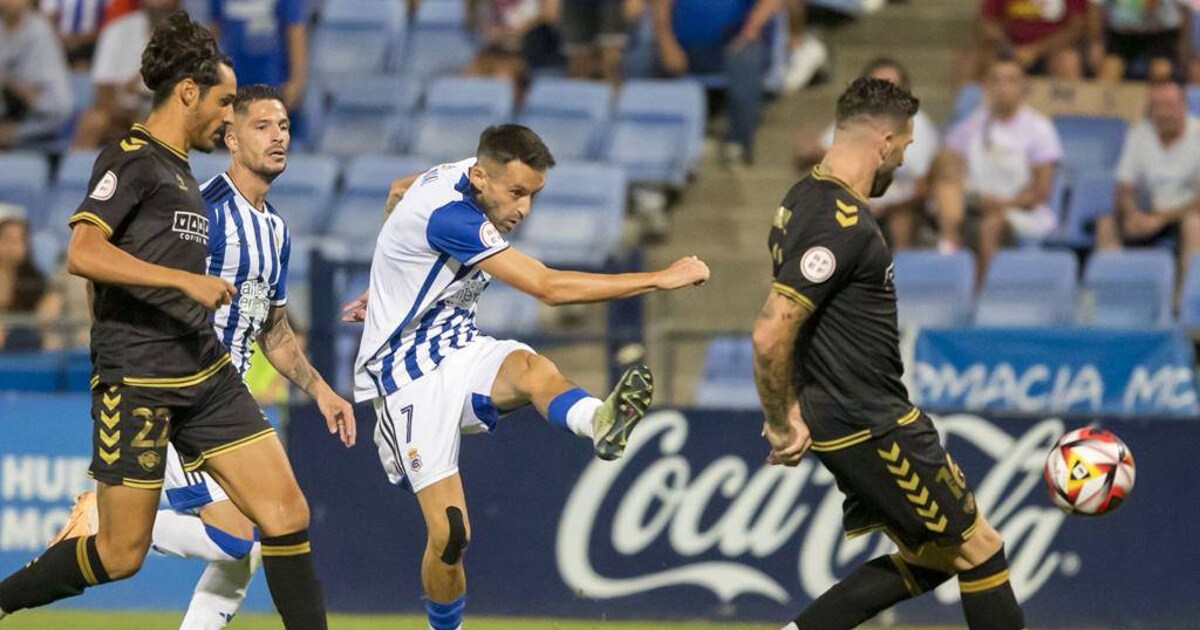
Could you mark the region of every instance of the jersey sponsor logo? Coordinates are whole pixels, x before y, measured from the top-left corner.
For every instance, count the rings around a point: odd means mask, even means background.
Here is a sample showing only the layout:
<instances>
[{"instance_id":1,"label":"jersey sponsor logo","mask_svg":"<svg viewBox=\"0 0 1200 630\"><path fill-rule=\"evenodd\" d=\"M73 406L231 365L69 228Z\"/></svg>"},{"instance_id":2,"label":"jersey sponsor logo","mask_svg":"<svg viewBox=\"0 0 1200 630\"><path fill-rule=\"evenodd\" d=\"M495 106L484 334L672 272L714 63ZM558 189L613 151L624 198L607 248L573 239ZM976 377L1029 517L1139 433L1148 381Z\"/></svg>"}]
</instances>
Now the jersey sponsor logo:
<instances>
[{"instance_id":1,"label":"jersey sponsor logo","mask_svg":"<svg viewBox=\"0 0 1200 630\"><path fill-rule=\"evenodd\" d=\"M207 217L190 212L182 211L176 211L174 214L173 229L183 240L207 245L209 232L209 221Z\"/></svg>"},{"instance_id":2,"label":"jersey sponsor logo","mask_svg":"<svg viewBox=\"0 0 1200 630\"><path fill-rule=\"evenodd\" d=\"M469 309L476 303L483 292L489 284L489 280L481 273L463 282L461 288L454 294L446 298L445 302L449 306L457 308Z\"/></svg>"},{"instance_id":3,"label":"jersey sponsor logo","mask_svg":"<svg viewBox=\"0 0 1200 630\"><path fill-rule=\"evenodd\" d=\"M117 176L111 171L107 171L102 177L88 197L92 199L100 201L106 201L112 198L115 193L118 182Z\"/></svg>"},{"instance_id":4,"label":"jersey sponsor logo","mask_svg":"<svg viewBox=\"0 0 1200 630\"><path fill-rule=\"evenodd\" d=\"M840 200L835 200L837 207L835 217L842 228L847 228L856 225L859 219L858 214L859 210L857 206L845 203Z\"/></svg>"},{"instance_id":5,"label":"jersey sponsor logo","mask_svg":"<svg viewBox=\"0 0 1200 630\"><path fill-rule=\"evenodd\" d=\"M480 240L486 247L490 248L499 246L504 243L503 239L496 228L490 221L485 221L480 225L479 236Z\"/></svg>"},{"instance_id":6,"label":"jersey sponsor logo","mask_svg":"<svg viewBox=\"0 0 1200 630\"><path fill-rule=\"evenodd\" d=\"M808 249L801 258L800 265L803 277L813 283L817 284L827 281L833 274L836 269L836 259L833 253L826 247L819 246Z\"/></svg>"},{"instance_id":7,"label":"jersey sponsor logo","mask_svg":"<svg viewBox=\"0 0 1200 630\"><path fill-rule=\"evenodd\" d=\"M265 321L269 311L270 286L265 282L259 279L254 279L243 282L239 289L238 306L240 313L250 318L251 322L259 323Z\"/></svg>"}]
</instances>

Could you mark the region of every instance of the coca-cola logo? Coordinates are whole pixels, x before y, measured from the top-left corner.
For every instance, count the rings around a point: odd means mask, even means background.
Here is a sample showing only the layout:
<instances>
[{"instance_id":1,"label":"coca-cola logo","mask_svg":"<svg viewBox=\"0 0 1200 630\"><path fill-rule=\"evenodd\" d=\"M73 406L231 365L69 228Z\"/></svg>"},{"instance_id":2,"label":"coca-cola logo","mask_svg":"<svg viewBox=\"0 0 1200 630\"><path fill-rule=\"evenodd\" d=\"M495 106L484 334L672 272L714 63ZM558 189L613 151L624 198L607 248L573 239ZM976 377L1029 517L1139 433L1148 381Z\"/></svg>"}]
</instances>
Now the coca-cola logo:
<instances>
[{"instance_id":1,"label":"coca-cola logo","mask_svg":"<svg viewBox=\"0 0 1200 630\"><path fill-rule=\"evenodd\" d=\"M752 462L740 455L728 454L697 463L683 454L690 433L687 417L679 411L661 411L647 416L619 462L592 462L579 478L564 507L557 534L555 559L564 582L574 591L590 599L618 598L668 587L695 586L711 591L724 604L749 593L763 596L780 604L789 603L797 583L809 599L820 594L863 561L893 549L892 543L880 534L845 540L841 526L843 496L833 483L832 475L810 454L794 469ZM1064 425L1058 418L1029 424L1021 435L1013 436L983 418L966 414L945 416L936 421L943 437L960 460L959 452L974 448L992 463L985 475L970 481L979 504L993 525L1005 536L1011 581L1018 598L1030 598L1057 573L1078 571L1078 556L1050 549L1066 515L1042 498L1041 475L1045 452L1064 431ZM627 557L635 565L651 569L632 575L606 576L596 568L595 558ZM796 549L795 537L799 537L794 577L761 568L785 547ZM675 562L636 564L637 556L668 547ZM940 602L955 603L959 593L952 580L935 593Z\"/></svg>"}]
</instances>

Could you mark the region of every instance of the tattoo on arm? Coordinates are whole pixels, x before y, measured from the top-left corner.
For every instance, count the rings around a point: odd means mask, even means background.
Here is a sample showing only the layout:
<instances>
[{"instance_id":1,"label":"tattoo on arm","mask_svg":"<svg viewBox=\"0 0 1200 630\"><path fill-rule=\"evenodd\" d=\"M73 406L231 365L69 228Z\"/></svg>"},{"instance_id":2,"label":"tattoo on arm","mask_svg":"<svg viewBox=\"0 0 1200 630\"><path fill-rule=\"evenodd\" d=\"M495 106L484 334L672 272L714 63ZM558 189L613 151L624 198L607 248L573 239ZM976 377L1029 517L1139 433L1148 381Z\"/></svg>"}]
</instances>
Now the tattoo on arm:
<instances>
[{"instance_id":1,"label":"tattoo on arm","mask_svg":"<svg viewBox=\"0 0 1200 630\"><path fill-rule=\"evenodd\" d=\"M287 318L285 307L273 307L263 330L260 334L259 343L264 354L273 367L283 376L310 395L314 393L313 389L322 379L305 356Z\"/></svg>"},{"instance_id":2,"label":"tattoo on arm","mask_svg":"<svg viewBox=\"0 0 1200 630\"><path fill-rule=\"evenodd\" d=\"M773 290L756 320L754 334L754 377L767 423L773 427L786 426L788 410L795 400L793 386L795 343L800 329L811 313L809 308Z\"/></svg>"}]
</instances>

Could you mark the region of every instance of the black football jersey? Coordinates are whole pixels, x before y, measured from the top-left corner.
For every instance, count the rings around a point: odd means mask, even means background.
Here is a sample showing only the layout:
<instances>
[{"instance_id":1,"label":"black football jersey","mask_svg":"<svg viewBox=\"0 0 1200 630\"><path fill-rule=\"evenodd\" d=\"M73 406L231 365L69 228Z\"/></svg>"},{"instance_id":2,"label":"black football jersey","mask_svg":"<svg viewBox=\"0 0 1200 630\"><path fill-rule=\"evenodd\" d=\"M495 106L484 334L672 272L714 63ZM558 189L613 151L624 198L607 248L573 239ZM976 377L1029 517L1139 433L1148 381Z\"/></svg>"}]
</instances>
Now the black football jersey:
<instances>
[{"instance_id":1,"label":"black football jersey","mask_svg":"<svg viewBox=\"0 0 1200 630\"><path fill-rule=\"evenodd\" d=\"M185 154L156 139L142 125L135 125L126 137L102 150L95 163L89 185L90 191L68 222L73 226L84 221L101 228L116 247L146 262L203 275L208 253L209 221L204 203ZM224 359L226 352L211 326L211 312L175 289L95 284L91 346L94 375L106 383L146 384L148 376L151 382L180 384L205 372Z\"/></svg>"},{"instance_id":2,"label":"black football jersey","mask_svg":"<svg viewBox=\"0 0 1200 630\"><path fill-rule=\"evenodd\" d=\"M903 366L900 354L892 257L866 201L841 181L815 168L812 174L799 182L787 194L775 217L769 239L774 278L774 290L808 307L812 313L799 332L795 350L797 395L815 443L832 443L851 435L881 435L909 417L913 409L902 381Z\"/></svg>"}]
</instances>

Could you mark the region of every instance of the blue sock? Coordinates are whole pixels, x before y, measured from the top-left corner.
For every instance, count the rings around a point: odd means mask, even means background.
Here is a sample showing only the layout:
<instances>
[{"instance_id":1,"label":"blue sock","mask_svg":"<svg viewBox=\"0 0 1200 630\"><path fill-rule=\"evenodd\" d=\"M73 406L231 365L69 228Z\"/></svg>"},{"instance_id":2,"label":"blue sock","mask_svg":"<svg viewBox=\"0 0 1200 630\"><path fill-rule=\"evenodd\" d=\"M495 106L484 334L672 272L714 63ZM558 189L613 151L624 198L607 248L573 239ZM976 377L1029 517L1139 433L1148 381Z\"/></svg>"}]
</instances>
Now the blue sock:
<instances>
[{"instance_id":1,"label":"blue sock","mask_svg":"<svg viewBox=\"0 0 1200 630\"><path fill-rule=\"evenodd\" d=\"M462 623L462 618L466 603L464 593L452 602L442 603L427 599L425 604L430 626L436 630L456 630Z\"/></svg>"},{"instance_id":2,"label":"blue sock","mask_svg":"<svg viewBox=\"0 0 1200 630\"><path fill-rule=\"evenodd\" d=\"M590 396L584 389L577 387L559 394L551 401L548 407L548 420L553 424L567 431L571 431L567 421L567 415L570 409L580 400Z\"/></svg>"}]
</instances>

